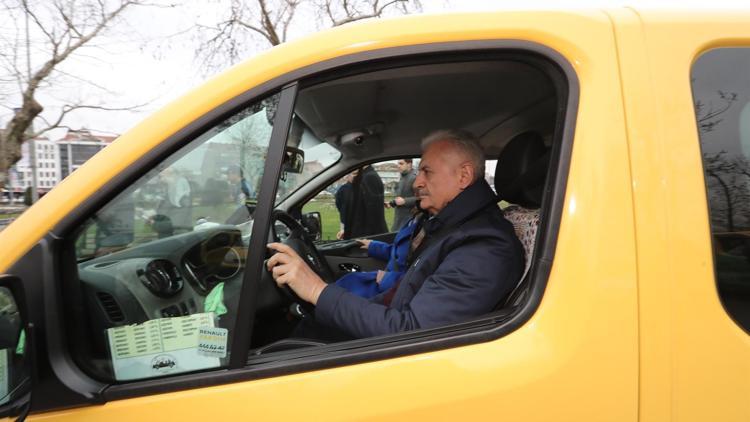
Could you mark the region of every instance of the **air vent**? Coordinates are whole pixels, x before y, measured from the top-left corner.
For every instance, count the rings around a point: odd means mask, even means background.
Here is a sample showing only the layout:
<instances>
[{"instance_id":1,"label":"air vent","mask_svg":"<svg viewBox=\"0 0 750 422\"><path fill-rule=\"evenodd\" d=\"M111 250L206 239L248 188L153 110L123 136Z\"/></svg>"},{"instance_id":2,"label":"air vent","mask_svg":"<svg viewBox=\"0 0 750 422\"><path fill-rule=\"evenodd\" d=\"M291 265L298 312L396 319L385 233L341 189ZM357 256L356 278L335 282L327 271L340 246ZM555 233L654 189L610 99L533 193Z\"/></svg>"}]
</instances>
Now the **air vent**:
<instances>
[{"instance_id":1,"label":"air vent","mask_svg":"<svg viewBox=\"0 0 750 422\"><path fill-rule=\"evenodd\" d=\"M137 269L136 274L140 279L143 284L150 292L159 297L166 298L171 297L180 292L183 286L183 280L175 265L170 261L162 259L158 259L148 263L145 269Z\"/></svg>"},{"instance_id":2,"label":"air vent","mask_svg":"<svg viewBox=\"0 0 750 422\"><path fill-rule=\"evenodd\" d=\"M113 296L108 293L102 292L97 292L96 294L99 301L108 317L112 322L122 322L126 319L119 305Z\"/></svg>"}]
</instances>

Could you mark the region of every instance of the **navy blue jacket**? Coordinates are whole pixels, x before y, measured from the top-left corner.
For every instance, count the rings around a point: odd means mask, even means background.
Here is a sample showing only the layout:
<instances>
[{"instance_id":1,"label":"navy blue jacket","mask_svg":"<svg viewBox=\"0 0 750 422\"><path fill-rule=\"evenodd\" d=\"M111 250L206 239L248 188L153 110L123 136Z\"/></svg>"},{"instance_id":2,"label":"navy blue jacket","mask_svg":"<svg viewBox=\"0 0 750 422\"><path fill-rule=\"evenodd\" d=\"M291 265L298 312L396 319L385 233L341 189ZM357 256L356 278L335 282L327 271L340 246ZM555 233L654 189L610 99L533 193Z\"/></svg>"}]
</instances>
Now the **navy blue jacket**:
<instances>
[{"instance_id":1,"label":"navy blue jacket","mask_svg":"<svg viewBox=\"0 0 750 422\"><path fill-rule=\"evenodd\" d=\"M424 222L426 236L418 256L413 261L397 287L390 305L382 303L388 292L369 300L355 295L336 285L328 285L322 292L317 302L315 317L317 324L332 327L356 338L384 335L422 328L430 328L459 322L488 313L509 294L520 279L524 265L523 249L510 223L504 219L496 203L496 196L483 178L468 187L435 216Z\"/></svg>"}]
</instances>

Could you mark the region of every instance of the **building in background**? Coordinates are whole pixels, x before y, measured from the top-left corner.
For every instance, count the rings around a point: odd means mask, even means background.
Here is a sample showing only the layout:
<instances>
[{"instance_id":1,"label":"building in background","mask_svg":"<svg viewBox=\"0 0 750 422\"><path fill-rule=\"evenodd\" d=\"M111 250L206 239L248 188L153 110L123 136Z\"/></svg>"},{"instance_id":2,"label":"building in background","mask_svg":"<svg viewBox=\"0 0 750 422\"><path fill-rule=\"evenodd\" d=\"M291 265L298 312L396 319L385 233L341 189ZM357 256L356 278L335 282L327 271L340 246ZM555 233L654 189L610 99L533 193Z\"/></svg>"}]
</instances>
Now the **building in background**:
<instances>
[{"instance_id":1,"label":"building in background","mask_svg":"<svg viewBox=\"0 0 750 422\"><path fill-rule=\"evenodd\" d=\"M36 158L37 189L40 194L46 193L60 181L60 174L58 150L55 142L51 141L45 137L34 138L34 147ZM27 188L32 187L32 162L29 142L25 142L21 147L22 151L22 158L9 170L9 181L7 189L14 192L16 197L23 194Z\"/></svg>"},{"instance_id":2,"label":"building in background","mask_svg":"<svg viewBox=\"0 0 750 422\"><path fill-rule=\"evenodd\" d=\"M56 142L59 153L60 176L59 180L62 180L114 140L116 136L93 135L88 129L82 129L78 130L69 130L65 136Z\"/></svg>"},{"instance_id":3,"label":"building in background","mask_svg":"<svg viewBox=\"0 0 750 422\"><path fill-rule=\"evenodd\" d=\"M86 161L114 140L116 136L97 135L86 129L69 130L63 138L53 141L45 137L34 138L34 148L36 157L37 191L42 196ZM25 191L32 186L33 181L30 142L26 142L21 146L22 152L22 157L15 165L10 168L8 183L3 191L2 200L7 202L12 191L15 200L22 199Z\"/></svg>"},{"instance_id":4,"label":"building in background","mask_svg":"<svg viewBox=\"0 0 750 422\"><path fill-rule=\"evenodd\" d=\"M390 161L374 164L373 167L380 177L383 183L386 194L393 194L399 181L401 176L396 161Z\"/></svg>"}]
</instances>

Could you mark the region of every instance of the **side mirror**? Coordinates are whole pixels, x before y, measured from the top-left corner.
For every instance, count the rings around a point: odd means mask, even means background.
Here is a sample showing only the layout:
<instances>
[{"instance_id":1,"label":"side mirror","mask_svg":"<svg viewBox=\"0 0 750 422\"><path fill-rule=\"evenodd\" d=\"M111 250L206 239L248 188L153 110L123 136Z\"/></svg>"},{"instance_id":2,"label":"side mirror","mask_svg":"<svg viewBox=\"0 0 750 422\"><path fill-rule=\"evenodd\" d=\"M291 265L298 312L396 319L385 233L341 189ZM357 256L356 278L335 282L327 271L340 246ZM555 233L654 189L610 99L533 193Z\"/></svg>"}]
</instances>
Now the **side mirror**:
<instances>
[{"instance_id":1,"label":"side mirror","mask_svg":"<svg viewBox=\"0 0 750 422\"><path fill-rule=\"evenodd\" d=\"M22 281L18 277L6 275L0 275L0 416L20 415L17 420L24 420L29 410L34 376L32 366L35 359L32 339L34 338L33 327L29 320Z\"/></svg>"},{"instance_id":2,"label":"side mirror","mask_svg":"<svg viewBox=\"0 0 750 422\"><path fill-rule=\"evenodd\" d=\"M313 240L317 241L322 238L322 220L320 212L315 211L303 214L301 219L301 223Z\"/></svg>"},{"instance_id":3,"label":"side mirror","mask_svg":"<svg viewBox=\"0 0 750 422\"><path fill-rule=\"evenodd\" d=\"M283 161L282 168L282 172L297 174L301 174L303 172L304 164L304 151L300 149L292 147L287 146L285 149L285 155Z\"/></svg>"}]
</instances>

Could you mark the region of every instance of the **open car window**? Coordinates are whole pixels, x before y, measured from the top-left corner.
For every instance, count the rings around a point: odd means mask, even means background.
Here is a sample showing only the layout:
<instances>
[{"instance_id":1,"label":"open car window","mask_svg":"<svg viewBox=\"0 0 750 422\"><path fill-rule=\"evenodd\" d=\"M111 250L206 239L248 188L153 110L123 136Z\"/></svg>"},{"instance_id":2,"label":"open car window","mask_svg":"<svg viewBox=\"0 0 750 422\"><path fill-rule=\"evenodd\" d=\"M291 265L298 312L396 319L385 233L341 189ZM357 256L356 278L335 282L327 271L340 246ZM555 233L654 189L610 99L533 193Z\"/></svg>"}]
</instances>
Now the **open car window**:
<instances>
[{"instance_id":1,"label":"open car window","mask_svg":"<svg viewBox=\"0 0 750 422\"><path fill-rule=\"evenodd\" d=\"M340 151L341 159L283 197L276 207L299 219L317 243L317 255L309 243L294 249L328 283L337 285L331 291L348 290L329 303L326 316L338 311L334 304L348 302L340 307L352 311L352 320L360 321L356 309L373 309L385 303L374 303L369 308L361 298L376 300L404 274L415 274L427 267L419 256L421 269L410 272L408 234L398 235L394 209L387 207L396 196L401 175L397 165L400 156L414 159L411 172L416 173L422 138L442 128L461 128L476 135L486 160L484 178L495 192L484 191L490 204L493 199L506 220L502 225L503 236L519 238L503 244L512 244L514 257L523 254L524 266L513 262L513 268L503 273L501 264L495 274L501 279L504 292L491 292L468 306L464 323L490 317L509 303L517 309L528 297L529 282L523 283L532 265L542 197L563 96L538 62L530 63L519 60L478 60L473 62L431 63L346 74L338 79L328 75L320 81L306 81L300 89L294 104L294 118L324 142ZM296 341L300 319L271 322L268 315L261 315L253 326L252 354L264 357L272 352L309 347L309 343ZM366 339L376 344L381 336L397 334L407 338L406 332L434 327L427 324L420 326L420 317L410 314L398 321L409 321L401 325L384 323L373 330L354 328L338 321L333 329L307 338L321 338L331 342ZM286 148L300 146L292 126ZM494 261L489 260L481 265L467 261L466 266L471 269L492 266ZM507 144L512 146L501 167L498 163ZM411 313L409 305L386 314ZM440 330L460 320L445 318ZM378 242L363 248L359 237ZM315 316L324 315L319 304ZM416 296L420 287L409 287Z\"/></svg>"}]
</instances>

